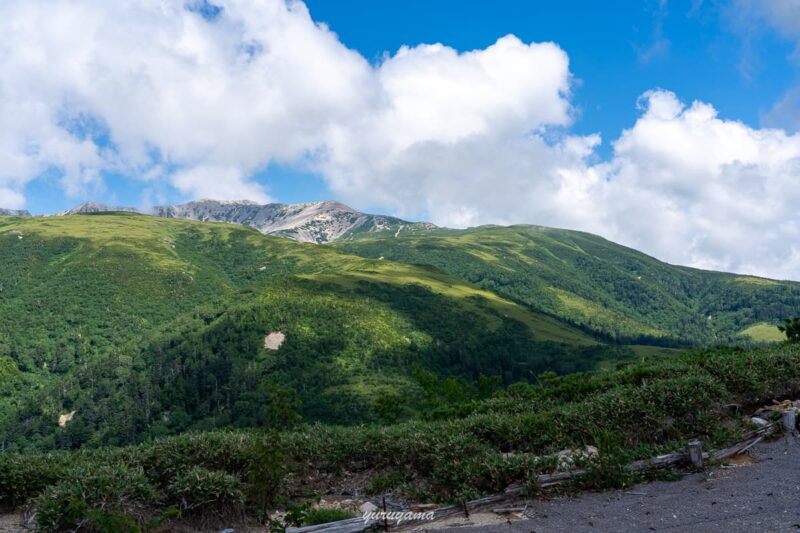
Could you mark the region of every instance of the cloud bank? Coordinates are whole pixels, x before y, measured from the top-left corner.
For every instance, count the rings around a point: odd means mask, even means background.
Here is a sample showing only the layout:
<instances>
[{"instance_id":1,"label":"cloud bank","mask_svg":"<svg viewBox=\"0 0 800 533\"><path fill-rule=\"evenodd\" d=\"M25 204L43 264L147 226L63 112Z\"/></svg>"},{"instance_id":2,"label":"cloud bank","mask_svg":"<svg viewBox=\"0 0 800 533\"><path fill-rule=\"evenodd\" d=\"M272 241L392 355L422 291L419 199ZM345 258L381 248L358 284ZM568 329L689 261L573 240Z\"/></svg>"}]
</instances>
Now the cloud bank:
<instances>
[{"instance_id":1,"label":"cloud bank","mask_svg":"<svg viewBox=\"0 0 800 533\"><path fill-rule=\"evenodd\" d=\"M302 2L226 0L215 4L199 1L6 0L0 10L0 206L24 208L26 184L57 175L66 193L76 195L100 186L108 172L174 187L186 196L270 201L269 191L251 177L272 162L320 172L335 195L357 207L379 209L455 227L487 223L537 223L592 231L674 263L800 279L800 212L800 137L778 129L759 129L718 117L710 103L685 103L668 90L653 90L641 96L639 119L613 142L613 157L602 162L594 151L601 141L598 135L579 136L569 133L575 116L570 97L569 56L555 43L526 43L509 34L483 50L460 52L439 43L405 47L373 64L345 46L329 28L315 22Z\"/></svg>"}]
</instances>

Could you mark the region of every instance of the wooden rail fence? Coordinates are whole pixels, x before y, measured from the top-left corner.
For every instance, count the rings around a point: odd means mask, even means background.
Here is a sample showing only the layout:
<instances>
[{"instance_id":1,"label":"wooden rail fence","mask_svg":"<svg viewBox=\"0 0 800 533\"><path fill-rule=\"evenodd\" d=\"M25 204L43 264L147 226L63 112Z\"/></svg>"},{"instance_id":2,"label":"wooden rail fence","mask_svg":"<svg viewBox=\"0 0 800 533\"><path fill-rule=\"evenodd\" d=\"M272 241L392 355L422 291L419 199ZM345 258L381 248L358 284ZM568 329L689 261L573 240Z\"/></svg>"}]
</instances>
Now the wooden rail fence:
<instances>
[{"instance_id":1,"label":"wooden rail fence","mask_svg":"<svg viewBox=\"0 0 800 533\"><path fill-rule=\"evenodd\" d=\"M788 422L785 418L781 421L767 424L758 429L745 434L743 440L733 446L704 453L701 441L691 441L687 446L687 450L635 461L626 466L628 470L635 472L661 468L667 468L682 464L690 463L696 468L702 468L707 461L715 462L744 452L751 448L768 436L776 432L779 428L788 429ZM287 533L358 533L370 530L399 530L412 528L427 521L419 520L406 520L399 524L372 522L366 523L363 517L350 519L318 525L287 529ZM489 508L499 503L518 498L524 494L526 487L520 483L507 487L504 492L453 505L432 509L436 521L453 516L464 515ZM580 469L569 471L538 475L536 482L537 488L544 489L559 485L586 474L587 470Z\"/></svg>"}]
</instances>

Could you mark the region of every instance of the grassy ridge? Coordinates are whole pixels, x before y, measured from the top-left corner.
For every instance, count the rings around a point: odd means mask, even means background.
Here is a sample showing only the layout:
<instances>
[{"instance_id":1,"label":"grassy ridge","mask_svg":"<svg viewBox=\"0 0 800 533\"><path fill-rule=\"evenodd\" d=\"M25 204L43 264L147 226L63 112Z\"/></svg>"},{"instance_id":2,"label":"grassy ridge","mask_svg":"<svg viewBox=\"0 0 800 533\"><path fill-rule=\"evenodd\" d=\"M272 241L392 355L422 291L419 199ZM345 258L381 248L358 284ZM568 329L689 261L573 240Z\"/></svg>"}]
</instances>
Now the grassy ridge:
<instances>
[{"instance_id":1,"label":"grassy ridge","mask_svg":"<svg viewBox=\"0 0 800 533\"><path fill-rule=\"evenodd\" d=\"M352 256L334 249L265 236L242 226L155 218L125 212L52 218L0 218L0 370L10 386L0 397L0 445L44 449L123 444L191 429L287 423L297 417L346 423L408 417L420 407L413 400L419 387L410 369L419 367L443 376L499 375L506 383L550 370L562 373L587 369L600 362L633 356L629 349L601 346L582 331L434 269ZM264 337L275 330L288 335L279 352L264 349ZM59 431L58 416L76 411L67 431Z\"/></svg>"},{"instance_id":2,"label":"grassy ridge","mask_svg":"<svg viewBox=\"0 0 800 533\"><path fill-rule=\"evenodd\" d=\"M463 230L431 230L425 233L373 236L367 234L355 239L337 242L335 246L350 253L375 258L379 257L411 264L427 264L539 311L581 326L599 335L634 344L668 344L668 338L699 344L731 340L746 328L760 322L777 323L784 317L800 314L800 284L705 271L669 265L636 251L587 233L534 226L486 227Z\"/></svg>"},{"instance_id":3,"label":"grassy ridge","mask_svg":"<svg viewBox=\"0 0 800 533\"><path fill-rule=\"evenodd\" d=\"M623 486L636 480L619 465L684 445L687 438L700 437L713 447L731 443L747 427L739 413L724 406L737 403L743 411L800 390L800 347L784 344L774 348L749 350L733 349L704 350L623 364L613 371L544 378L541 385L517 384L487 400L438 405L442 420L416 421L384 426L349 428L313 425L282 433L214 432L160 439L139 446L47 454L0 454L0 504L15 505L32 498L39 511L36 518L43 529L69 528L81 521L89 525L124 519L140 524L177 513L187 520L195 516L229 516L229 512L256 514L286 503L286 495L323 488L358 471L369 478L372 491L397 490L417 499L455 500L500 490L512 482L526 482L539 473L554 471L556 463L551 454L561 449L596 445L601 455L587 464L592 474L583 482L593 487Z\"/></svg>"}]
</instances>

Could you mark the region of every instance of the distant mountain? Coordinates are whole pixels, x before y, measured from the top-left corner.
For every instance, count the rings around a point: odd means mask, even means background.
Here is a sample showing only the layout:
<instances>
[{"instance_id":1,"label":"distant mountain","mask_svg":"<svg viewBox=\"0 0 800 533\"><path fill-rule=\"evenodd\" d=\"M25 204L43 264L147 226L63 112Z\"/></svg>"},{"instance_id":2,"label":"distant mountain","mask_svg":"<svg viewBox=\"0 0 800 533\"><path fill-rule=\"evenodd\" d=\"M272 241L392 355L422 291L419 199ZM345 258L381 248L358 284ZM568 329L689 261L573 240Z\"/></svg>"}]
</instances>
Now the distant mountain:
<instances>
[{"instance_id":1,"label":"distant mountain","mask_svg":"<svg viewBox=\"0 0 800 533\"><path fill-rule=\"evenodd\" d=\"M365 214L336 201L327 201L297 204L283 204L275 203L263 205L244 200L238 201L198 200L179 205L158 206L149 211L141 211L130 207L110 206L93 202L87 202L75 208L60 212L54 216L111 212L134 212L168 218L231 223L252 227L265 234L289 238L296 241L321 244L343 239L351 239L363 235L387 235L414 234L436 228L433 224L422 222L410 222L390 216ZM22 216L21 212L0 210L0 214Z\"/></svg>"},{"instance_id":2,"label":"distant mountain","mask_svg":"<svg viewBox=\"0 0 800 533\"><path fill-rule=\"evenodd\" d=\"M15 210L0 208L0 215L11 216L23 216L28 217L32 215L26 210Z\"/></svg>"},{"instance_id":3,"label":"distant mountain","mask_svg":"<svg viewBox=\"0 0 800 533\"><path fill-rule=\"evenodd\" d=\"M56 213L55 216L62 216L78 214L84 214L108 212L139 212L137 209L129 207L117 206L110 206L103 204L92 202L86 202L76 207L65 211Z\"/></svg>"},{"instance_id":4,"label":"distant mountain","mask_svg":"<svg viewBox=\"0 0 800 533\"><path fill-rule=\"evenodd\" d=\"M200 200L181 205L161 206L154 209L153 214L160 217L233 223L253 227L265 234L285 237L302 242L324 243L352 237L359 234L412 233L433 228L433 224L408 222L397 218L388 216L365 214L338 202L330 201L296 204L280 204L276 203L263 205L247 201L230 201Z\"/></svg>"}]
</instances>

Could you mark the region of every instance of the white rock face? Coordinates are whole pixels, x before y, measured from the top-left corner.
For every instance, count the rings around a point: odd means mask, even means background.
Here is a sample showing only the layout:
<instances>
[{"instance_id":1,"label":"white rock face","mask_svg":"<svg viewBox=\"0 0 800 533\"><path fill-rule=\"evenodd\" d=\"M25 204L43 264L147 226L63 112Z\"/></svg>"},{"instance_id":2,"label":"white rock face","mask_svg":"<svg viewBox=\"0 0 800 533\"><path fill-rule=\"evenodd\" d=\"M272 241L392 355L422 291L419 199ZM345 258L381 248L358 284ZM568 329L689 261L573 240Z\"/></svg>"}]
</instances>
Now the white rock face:
<instances>
[{"instance_id":1,"label":"white rock face","mask_svg":"<svg viewBox=\"0 0 800 533\"><path fill-rule=\"evenodd\" d=\"M79 206L68 210L57 213L55 216L63 216L77 214L124 211L122 212L138 212L135 208L119 206L110 206L93 202L85 202Z\"/></svg>"},{"instance_id":2,"label":"white rock face","mask_svg":"<svg viewBox=\"0 0 800 533\"><path fill-rule=\"evenodd\" d=\"M15 210L0 208L0 215L11 216L23 216L28 217L32 215L26 210Z\"/></svg>"},{"instance_id":3,"label":"white rock face","mask_svg":"<svg viewBox=\"0 0 800 533\"><path fill-rule=\"evenodd\" d=\"M396 236L402 231L413 229L429 229L436 226L425 223L409 223L393 217L364 214L338 202L331 201L297 204L273 204L261 205L246 201L232 202L209 200L200 200L181 205L156 207L153 214L161 217L234 223L253 227L266 234L286 237L301 242L324 243L347 237L355 233L394 230Z\"/></svg>"},{"instance_id":4,"label":"white rock face","mask_svg":"<svg viewBox=\"0 0 800 533\"><path fill-rule=\"evenodd\" d=\"M285 334L281 332L272 332L265 337L264 344L265 349L273 350L277 350L281 347L285 340Z\"/></svg>"},{"instance_id":5,"label":"white rock face","mask_svg":"<svg viewBox=\"0 0 800 533\"><path fill-rule=\"evenodd\" d=\"M70 412L65 414L60 415L59 418L58 423L59 427L66 427L67 423L73 420L76 411L74 410Z\"/></svg>"}]
</instances>

